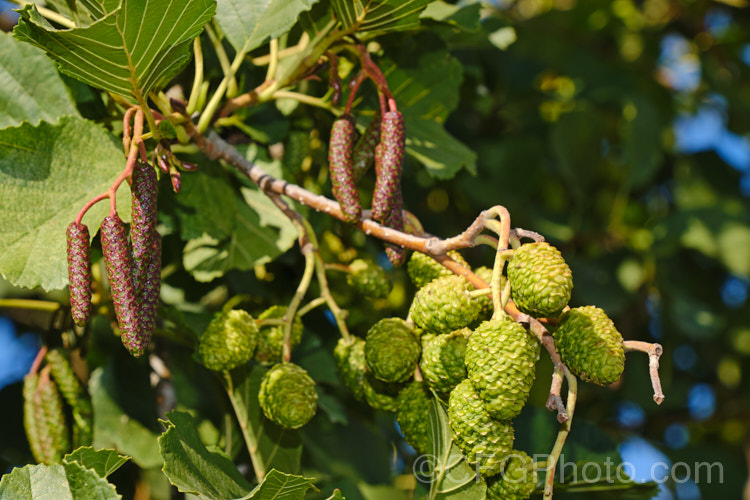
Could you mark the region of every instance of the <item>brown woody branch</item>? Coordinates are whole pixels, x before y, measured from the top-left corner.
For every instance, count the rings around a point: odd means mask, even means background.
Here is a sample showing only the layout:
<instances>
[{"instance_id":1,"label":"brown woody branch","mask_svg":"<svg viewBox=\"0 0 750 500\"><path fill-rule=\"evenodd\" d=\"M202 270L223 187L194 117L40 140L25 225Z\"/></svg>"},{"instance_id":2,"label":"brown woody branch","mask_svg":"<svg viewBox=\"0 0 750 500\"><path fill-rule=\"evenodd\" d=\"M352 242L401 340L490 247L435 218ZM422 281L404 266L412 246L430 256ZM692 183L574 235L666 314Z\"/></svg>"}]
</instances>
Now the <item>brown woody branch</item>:
<instances>
[{"instance_id":1,"label":"brown woody branch","mask_svg":"<svg viewBox=\"0 0 750 500\"><path fill-rule=\"evenodd\" d=\"M665 397L662 390L659 372L659 361L660 357L663 353L663 347L657 343L649 343L641 341L624 341L625 352L631 352L635 351L647 353L649 357L649 368L650 376L654 393L653 399L659 405L664 401Z\"/></svg>"}]
</instances>

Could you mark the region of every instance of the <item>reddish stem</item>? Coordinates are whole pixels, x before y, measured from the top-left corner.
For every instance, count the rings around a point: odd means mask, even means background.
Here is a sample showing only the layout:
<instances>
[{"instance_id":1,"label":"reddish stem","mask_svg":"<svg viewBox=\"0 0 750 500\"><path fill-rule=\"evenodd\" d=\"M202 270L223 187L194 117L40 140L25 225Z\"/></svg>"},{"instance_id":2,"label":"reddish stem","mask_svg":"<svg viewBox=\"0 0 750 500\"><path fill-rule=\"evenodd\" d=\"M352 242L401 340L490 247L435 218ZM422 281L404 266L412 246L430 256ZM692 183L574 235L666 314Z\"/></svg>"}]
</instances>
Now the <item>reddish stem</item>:
<instances>
[{"instance_id":1,"label":"reddish stem","mask_svg":"<svg viewBox=\"0 0 750 500\"><path fill-rule=\"evenodd\" d=\"M39 368L45 357L48 349L47 346L42 346L35 358L29 371L30 375L38 372Z\"/></svg>"},{"instance_id":2,"label":"reddish stem","mask_svg":"<svg viewBox=\"0 0 750 500\"><path fill-rule=\"evenodd\" d=\"M394 112L398 111L397 104L396 106L396 102L392 97L388 99L388 104L391 112L392 111Z\"/></svg>"},{"instance_id":3,"label":"reddish stem","mask_svg":"<svg viewBox=\"0 0 750 500\"><path fill-rule=\"evenodd\" d=\"M110 187L108 193L110 200L110 216L114 216L117 212L116 207L116 191L125 179L131 176L139 153L147 162L147 156L145 156L145 148L142 141L143 129L143 112L140 108L136 111L133 138L130 144L130 149L127 160L126 167Z\"/></svg>"},{"instance_id":4,"label":"reddish stem","mask_svg":"<svg viewBox=\"0 0 750 500\"><path fill-rule=\"evenodd\" d=\"M83 218L86 213L92 206L108 197L109 197L109 192L105 192L96 196L87 202L84 206L79 212L75 220L75 224L80 224Z\"/></svg>"},{"instance_id":5,"label":"reddish stem","mask_svg":"<svg viewBox=\"0 0 750 500\"><path fill-rule=\"evenodd\" d=\"M364 73L360 72L355 78L351 80L349 84L350 90L345 109L345 114L350 114L354 99L361 85L367 76Z\"/></svg>"}]
</instances>

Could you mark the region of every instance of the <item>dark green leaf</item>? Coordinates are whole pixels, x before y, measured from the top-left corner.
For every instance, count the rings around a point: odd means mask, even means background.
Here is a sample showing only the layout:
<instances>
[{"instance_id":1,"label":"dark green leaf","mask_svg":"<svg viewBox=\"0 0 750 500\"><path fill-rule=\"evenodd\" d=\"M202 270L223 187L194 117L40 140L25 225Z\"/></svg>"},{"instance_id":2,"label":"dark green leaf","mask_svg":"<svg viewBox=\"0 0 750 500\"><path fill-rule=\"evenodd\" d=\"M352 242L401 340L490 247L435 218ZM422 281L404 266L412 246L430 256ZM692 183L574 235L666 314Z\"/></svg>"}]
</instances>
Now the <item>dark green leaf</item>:
<instances>
[{"instance_id":1,"label":"dark green leaf","mask_svg":"<svg viewBox=\"0 0 750 500\"><path fill-rule=\"evenodd\" d=\"M94 87L127 97L143 95L163 85L181 70L190 58L190 44L214 14L216 7L215 0L124 0L119 8L86 27L67 30L56 30L41 16L32 4L19 11L21 17L13 35L18 39L43 48L60 66L61 71Z\"/></svg>"},{"instance_id":2,"label":"dark green leaf","mask_svg":"<svg viewBox=\"0 0 750 500\"><path fill-rule=\"evenodd\" d=\"M283 473L275 469L271 469L265 476L262 482L248 495L241 500L299 500L303 499L307 491L311 488L316 489L313 485L314 479L307 478L300 476Z\"/></svg>"},{"instance_id":3,"label":"dark green leaf","mask_svg":"<svg viewBox=\"0 0 750 500\"><path fill-rule=\"evenodd\" d=\"M159 449L164 461L163 471L172 484L183 492L197 494L205 498L218 500L243 497L250 491L251 487L229 458L217 451L209 451L202 442L195 427L193 417L185 412L173 411L166 414L167 420L163 422L167 430L159 437Z\"/></svg>"},{"instance_id":4,"label":"dark green leaf","mask_svg":"<svg viewBox=\"0 0 750 500\"><path fill-rule=\"evenodd\" d=\"M68 463L77 463L85 468L94 470L100 477L105 478L125 464L131 458L119 454L116 450L106 449L96 450L92 447L81 447L63 457L63 462Z\"/></svg>"}]
</instances>

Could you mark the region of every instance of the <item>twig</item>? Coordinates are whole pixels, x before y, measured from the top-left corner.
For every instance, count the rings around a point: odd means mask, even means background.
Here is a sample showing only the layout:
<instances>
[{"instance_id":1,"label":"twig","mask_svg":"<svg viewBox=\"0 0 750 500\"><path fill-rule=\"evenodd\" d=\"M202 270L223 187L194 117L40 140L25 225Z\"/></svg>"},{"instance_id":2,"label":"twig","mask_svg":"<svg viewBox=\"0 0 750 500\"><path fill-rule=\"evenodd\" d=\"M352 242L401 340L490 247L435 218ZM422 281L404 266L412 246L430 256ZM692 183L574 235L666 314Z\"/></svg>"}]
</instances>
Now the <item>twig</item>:
<instances>
[{"instance_id":1,"label":"twig","mask_svg":"<svg viewBox=\"0 0 750 500\"><path fill-rule=\"evenodd\" d=\"M248 427L248 419L242 417L246 414L241 408L241 404L236 398L234 392L233 382L230 371L223 371L225 388L233 408L249 453L257 481L262 482L266 471L266 466L261 455L260 455L254 429Z\"/></svg>"},{"instance_id":2,"label":"twig","mask_svg":"<svg viewBox=\"0 0 750 500\"><path fill-rule=\"evenodd\" d=\"M631 352L635 351L647 353L649 357L649 370L654 394L652 399L659 405L664 401L665 397L662 390L659 372L659 359L663 352L663 347L657 343L649 343L641 341L624 341L625 352Z\"/></svg>"},{"instance_id":3,"label":"twig","mask_svg":"<svg viewBox=\"0 0 750 500\"><path fill-rule=\"evenodd\" d=\"M562 424L559 431L554 445L547 460L547 468L545 481L544 498L551 499L553 495L554 479L557 462L571 428L573 415L575 410L577 395L577 381L576 377L572 375L565 366L564 371L565 377L568 383L568 391L566 412L568 416L568 420Z\"/></svg>"},{"instance_id":4,"label":"twig","mask_svg":"<svg viewBox=\"0 0 750 500\"><path fill-rule=\"evenodd\" d=\"M30 368L29 373L33 374L37 373L41 364L44 360L48 349L47 346L42 346L38 352Z\"/></svg>"}]
</instances>

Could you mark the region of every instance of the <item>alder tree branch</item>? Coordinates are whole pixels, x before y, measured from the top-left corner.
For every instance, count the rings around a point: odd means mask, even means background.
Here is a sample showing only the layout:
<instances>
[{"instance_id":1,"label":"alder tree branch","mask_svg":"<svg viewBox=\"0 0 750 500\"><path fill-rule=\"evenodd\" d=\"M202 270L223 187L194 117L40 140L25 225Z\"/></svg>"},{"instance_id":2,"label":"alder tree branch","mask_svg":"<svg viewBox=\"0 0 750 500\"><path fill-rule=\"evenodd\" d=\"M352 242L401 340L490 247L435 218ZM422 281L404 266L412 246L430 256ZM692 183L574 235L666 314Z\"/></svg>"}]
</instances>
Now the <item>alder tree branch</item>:
<instances>
[{"instance_id":1,"label":"alder tree branch","mask_svg":"<svg viewBox=\"0 0 750 500\"><path fill-rule=\"evenodd\" d=\"M649 357L649 370L654 394L652 399L659 405L664 401L665 396L662 390L659 372L659 362L660 358L663 353L663 347L657 343L649 343L641 341L624 341L625 352L633 352L635 351L647 353Z\"/></svg>"}]
</instances>

